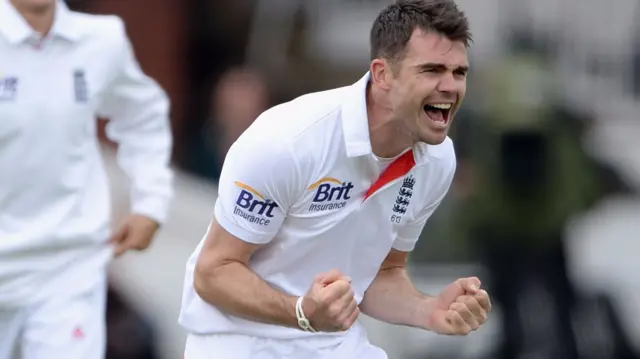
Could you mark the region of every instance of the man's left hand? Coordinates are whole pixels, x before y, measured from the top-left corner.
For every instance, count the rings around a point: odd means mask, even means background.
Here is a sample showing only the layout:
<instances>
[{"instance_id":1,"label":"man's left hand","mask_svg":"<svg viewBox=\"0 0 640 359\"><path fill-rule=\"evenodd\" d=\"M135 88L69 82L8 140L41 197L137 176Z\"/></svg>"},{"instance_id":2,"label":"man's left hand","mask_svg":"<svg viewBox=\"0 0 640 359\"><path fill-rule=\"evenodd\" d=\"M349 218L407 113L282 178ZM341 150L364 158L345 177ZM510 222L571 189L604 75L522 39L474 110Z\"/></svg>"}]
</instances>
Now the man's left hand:
<instances>
[{"instance_id":1,"label":"man's left hand","mask_svg":"<svg viewBox=\"0 0 640 359\"><path fill-rule=\"evenodd\" d=\"M110 241L115 247L115 255L118 256L129 250L144 250L149 246L159 227L159 224L154 220L142 215L133 214L126 218L126 219L118 231L113 236Z\"/></svg>"},{"instance_id":2,"label":"man's left hand","mask_svg":"<svg viewBox=\"0 0 640 359\"><path fill-rule=\"evenodd\" d=\"M491 310L491 303L487 292L481 289L481 283L479 279L475 277L459 279L450 285L438 296L430 300L430 307L427 318L426 328L439 334L454 335L466 335L482 326L487 321L488 315Z\"/></svg>"}]
</instances>

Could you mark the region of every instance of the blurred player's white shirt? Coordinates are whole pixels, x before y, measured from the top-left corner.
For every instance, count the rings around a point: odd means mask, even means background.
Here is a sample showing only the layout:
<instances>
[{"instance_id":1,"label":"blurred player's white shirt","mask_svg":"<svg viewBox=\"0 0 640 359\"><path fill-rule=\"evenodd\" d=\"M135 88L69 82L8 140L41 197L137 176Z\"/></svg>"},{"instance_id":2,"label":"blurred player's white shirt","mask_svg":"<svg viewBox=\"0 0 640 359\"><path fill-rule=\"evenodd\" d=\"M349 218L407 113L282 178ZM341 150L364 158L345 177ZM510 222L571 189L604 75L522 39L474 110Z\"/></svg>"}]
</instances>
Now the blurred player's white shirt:
<instances>
[{"instance_id":1,"label":"blurred player's white shirt","mask_svg":"<svg viewBox=\"0 0 640 359\"><path fill-rule=\"evenodd\" d=\"M356 298L359 303L391 248L406 251L412 250L424 225L448 191L455 171L456 160L452 142L448 137L441 145L418 144L397 159L399 166L391 164L383 176L391 180L365 199L365 195L385 169L373 153L370 142L365 95L369 78L369 73L352 86L306 95L268 110L258 118L230 149L225 161L219 183L219 196L215 205L215 220L230 233L247 242L265 245L253 255L250 267L273 287L295 296L304 295L317 274L336 268L351 277ZM192 333L201 334L228 333L282 339L312 338L319 341L340 342L343 334L309 333L299 330L253 322L229 315L204 302L195 292L193 286L193 270L202 246L202 241L189 260L187 266L180 323Z\"/></svg>"},{"instance_id":2,"label":"blurred player's white shirt","mask_svg":"<svg viewBox=\"0 0 640 359\"><path fill-rule=\"evenodd\" d=\"M108 136L119 143L118 161L132 180L132 211L161 221L165 218L172 189L172 175L168 167L171 145L168 117L169 105L164 92L139 69L128 40L122 20L114 16L97 16L71 12L62 1L58 3L54 26L48 37L42 38L33 31L7 0L0 0L0 307L23 306L46 297L53 290L67 290L66 285L88 286L101 276L94 270L102 269L111 256L111 248L107 243L110 233L110 206L107 179L100 154L97 136L96 116L109 118Z\"/></svg>"}]
</instances>

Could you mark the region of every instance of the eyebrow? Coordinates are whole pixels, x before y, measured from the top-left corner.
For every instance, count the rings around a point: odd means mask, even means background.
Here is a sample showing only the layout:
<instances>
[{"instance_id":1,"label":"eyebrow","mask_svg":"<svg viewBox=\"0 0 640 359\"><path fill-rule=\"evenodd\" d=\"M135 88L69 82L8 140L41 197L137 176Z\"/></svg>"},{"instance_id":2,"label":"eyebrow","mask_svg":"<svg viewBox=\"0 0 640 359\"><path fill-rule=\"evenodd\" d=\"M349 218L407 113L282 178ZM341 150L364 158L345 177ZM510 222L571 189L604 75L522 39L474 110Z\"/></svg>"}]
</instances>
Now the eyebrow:
<instances>
[{"instance_id":1,"label":"eyebrow","mask_svg":"<svg viewBox=\"0 0 640 359\"><path fill-rule=\"evenodd\" d=\"M430 69L439 70L443 71L448 69L447 66L441 63L426 63L418 65L416 67L422 70ZM456 67L455 71L461 71L465 72L465 73L469 71L469 66L463 65Z\"/></svg>"}]
</instances>

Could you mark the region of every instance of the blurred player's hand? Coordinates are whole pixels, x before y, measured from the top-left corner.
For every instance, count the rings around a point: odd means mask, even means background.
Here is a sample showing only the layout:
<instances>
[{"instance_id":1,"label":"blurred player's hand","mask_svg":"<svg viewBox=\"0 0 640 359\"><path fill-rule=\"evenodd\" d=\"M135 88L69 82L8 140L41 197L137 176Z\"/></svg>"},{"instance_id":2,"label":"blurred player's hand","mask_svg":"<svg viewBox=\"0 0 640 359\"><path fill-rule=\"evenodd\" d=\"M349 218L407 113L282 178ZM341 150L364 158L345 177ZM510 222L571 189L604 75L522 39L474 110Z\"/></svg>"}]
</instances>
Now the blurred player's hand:
<instances>
[{"instance_id":1,"label":"blurred player's hand","mask_svg":"<svg viewBox=\"0 0 640 359\"><path fill-rule=\"evenodd\" d=\"M159 224L155 221L145 216L134 214L128 216L118 231L113 236L110 241L115 247L115 255L119 256L129 250L144 250L149 246L159 227Z\"/></svg>"},{"instance_id":2,"label":"blurred player's hand","mask_svg":"<svg viewBox=\"0 0 640 359\"><path fill-rule=\"evenodd\" d=\"M311 287L303 299L302 306L304 312L314 329L325 332L332 332L348 330L356 320L360 312L351 287L351 279L341 273L337 269L330 272L321 274L316 277Z\"/></svg>"},{"instance_id":3,"label":"blurred player's hand","mask_svg":"<svg viewBox=\"0 0 640 359\"><path fill-rule=\"evenodd\" d=\"M431 306L426 324L426 328L436 333L450 335L466 335L482 326L487 320L488 314L491 310L491 303L488 294L485 290L480 289L481 283L478 278L472 277L468 278L459 279L450 285L437 297L431 302Z\"/></svg>"}]
</instances>

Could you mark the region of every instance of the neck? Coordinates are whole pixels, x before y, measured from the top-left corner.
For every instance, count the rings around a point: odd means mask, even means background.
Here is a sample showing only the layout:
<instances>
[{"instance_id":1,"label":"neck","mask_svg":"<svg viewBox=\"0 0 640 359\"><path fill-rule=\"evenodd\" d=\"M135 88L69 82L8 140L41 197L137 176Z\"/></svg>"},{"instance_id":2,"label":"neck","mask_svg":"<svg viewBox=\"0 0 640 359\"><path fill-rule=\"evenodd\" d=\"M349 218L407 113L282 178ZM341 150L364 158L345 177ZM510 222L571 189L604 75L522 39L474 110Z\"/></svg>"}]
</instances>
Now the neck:
<instances>
[{"instance_id":1,"label":"neck","mask_svg":"<svg viewBox=\"0 0 640 359\"><path fill-rule=\"evenodd\" d=\"M395 157L414 144L411 134L406 129L403 125L403 121L399 120L394 117L392 109L381 90L370 84L367 87L366 95L367 111L371 144L373 152L379 157L388 158Z\"/></svg>"},{"instance_id":2,"label":"neck","mask_svg":"<svg viewBox=\"0 0 640 359\"><path fill-rule=\"evenodd\" d=\"M34 6L21 5L17 0L9 0L17 10L23 17L32 29L44 36L46 36L50 32L54 22L56 5L56 0L46 5L36 7Z\"/></svg>"}]
</instances>

